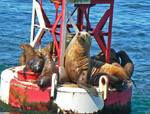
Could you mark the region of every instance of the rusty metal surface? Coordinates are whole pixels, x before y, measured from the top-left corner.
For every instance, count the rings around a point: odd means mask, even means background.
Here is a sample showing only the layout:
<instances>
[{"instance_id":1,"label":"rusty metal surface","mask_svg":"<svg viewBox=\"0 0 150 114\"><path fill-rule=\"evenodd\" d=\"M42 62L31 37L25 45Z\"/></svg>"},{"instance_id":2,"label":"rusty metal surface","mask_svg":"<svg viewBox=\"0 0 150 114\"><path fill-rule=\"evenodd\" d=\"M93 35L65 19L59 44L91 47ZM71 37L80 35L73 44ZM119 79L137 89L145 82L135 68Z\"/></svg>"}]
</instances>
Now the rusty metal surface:
<instances>
[{"instance_id":1,"label":"rusty metal surface","mask_svg":"<svg viewBox=\"0 0 150 114\"><path fill-rule=\"evenodd\" d=\"M52 104L53 104L50 98L50 89L51 89L50 87L46 88L44 89L46 90L41 90L40 88L35 85L29 85L25 83L21 83L15 79L12 79L10 86L9 99L9 104L10 104L15 107L28 110L47 110L52 109Z\"/></svg>"}]
</instances>

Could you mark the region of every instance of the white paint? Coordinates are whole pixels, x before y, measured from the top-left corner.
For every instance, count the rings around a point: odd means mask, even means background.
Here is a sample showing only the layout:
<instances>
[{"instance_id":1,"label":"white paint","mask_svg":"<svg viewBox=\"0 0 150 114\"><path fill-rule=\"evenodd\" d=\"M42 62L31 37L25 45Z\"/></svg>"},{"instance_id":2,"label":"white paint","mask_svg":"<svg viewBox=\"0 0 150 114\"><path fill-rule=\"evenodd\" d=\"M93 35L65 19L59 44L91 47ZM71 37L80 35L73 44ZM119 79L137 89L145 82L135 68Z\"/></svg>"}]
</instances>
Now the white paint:
<instances>
[{"instance_id":1,"label":"white paint","mask_svg":"<svg viewBox=\"0 0 150 114\"><path fill-rule=\"evenodd\" d=\"M31 32L30 44L33 48L34 47L37 45L43 34L46 30L45 29L46 27L44 19L41 8L40 9L40 4L35 0L33 0L33 6L32 13L32 17ZM35 25L36 13L37 15L40 26L40 28L35 37L34 39Z\"/></svg>"},{"instance_id":2,"label":"white paint","mask_svg":"<svg viewBox=\"0 0 150 114\"><path fill-rule=\"evenodd\" d=\"M107 77L108 76L101 76L99 80L99 88L101 93L102 91L103 95L103 100L106 100L107 98L108 85L109 81ZM104 79L104 85L103 83L102 79L103 81Z\"/></svg>"},{"instance_id":3,"label":"white paint","mask_svg":"<svg viewBox=\"0 0 150 114\"><path fill-rule=\"evenodd\" d=\"M9 104L9 97L10 83L11 79L17 78L18 77L17 74L18 71L23 69L25 67L23 66L18 66L20 67L15 67L7 69L3 71L2 70L1 77L1 84L0 95L1 99L4 103Z\"/></svg>"},{"instance_id":4,"label":"white paint","mask_svg":"<svg viewBox=\"0 0 150 114\"><path fill-rule=\"evenodd\" d=\"M55 92L55 89L57 85L58 79L58 77L56 73L55 72L52 76L51 91L51 98L52 96L54 99L55 94L54 96Z\"/></svg>"},{"instance_id":5,"label":"white paint","mask_svg":"<svg viewBox=\"0 0 150 114\"><path fill-rule=\"evenodd\" d=\"M97 111L102 109L104 105L104 102L102 98L102 93L99 92L98 95L98 97L96 97L86 92L84 89L76 87L57 87L57 95L55 101L59 108L60 106L61 110L65 110L67 111L71 110L75 112L82 113L90 113L97 112Z\"/></svg>"}]
</instances>

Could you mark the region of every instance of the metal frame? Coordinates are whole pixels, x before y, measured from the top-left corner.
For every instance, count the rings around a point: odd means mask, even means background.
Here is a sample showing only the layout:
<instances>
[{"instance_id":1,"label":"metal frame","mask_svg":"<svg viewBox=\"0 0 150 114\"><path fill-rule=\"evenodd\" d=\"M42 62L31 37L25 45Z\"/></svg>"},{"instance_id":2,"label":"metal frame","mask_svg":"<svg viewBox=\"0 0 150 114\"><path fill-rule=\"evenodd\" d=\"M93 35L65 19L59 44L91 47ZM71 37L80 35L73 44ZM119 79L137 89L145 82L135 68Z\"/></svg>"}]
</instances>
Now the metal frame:
<instances>
[{"instance_id":1,"label":"metal frame","mask_svg":"<svg viewBox=\"0 0 150 114\"><path fill-rule=\"evenodd\" d=\"M85 30L91 34L93 36L94 36L98 44L106 56L106 62L109 63L110 52L111 42L112 27L113 13L114 0L67 0L60 0L57 2L56 0L52 0L52 2L55 4L56 10L55 24L51 24L42 7L42 0L39 2L37 0L33 0L32 22L31 29L31 38L30 42L31 46L36 47L41 40L45 33L48 31L51 33L54 39L55 46L58 54L58 66L60 73L60 75L65 74L64 65L64 61L65 51L67 50L65 46L66 40L66 35L67 31L69 31L69 28L74 28L74 29L76 33L80 31ZM91 28L90 19L89 21L90 8L96 4L110 4L110 7L106 11L95 27L96 28ZM69 13L68 8L68 4L72 4L76 5L76 7L72 14ZM108 32L106 32L102 31L102 30L106 23L109 18ZM75 22L72 17L72 16L75 11L76 9L77 11L77 25ZM39 25L35 24L36 16L37 16L39 21ZM60 35L59 42L59 46L58 44L56 35ZM58 16L58 9L61 4L62 6L60 12ZM39 29L35 37L35 28L38 27ZM104 37L104 36L108 36L107 43L105 42ZM85 15L86 26L83 25L84 17ZM68 19L71 23L72 24L66 24L68 23ZM61 25L57 24L61 21ZM60 31L57 30L57 28L60 28Z\"/></svg>"}]
</instances>

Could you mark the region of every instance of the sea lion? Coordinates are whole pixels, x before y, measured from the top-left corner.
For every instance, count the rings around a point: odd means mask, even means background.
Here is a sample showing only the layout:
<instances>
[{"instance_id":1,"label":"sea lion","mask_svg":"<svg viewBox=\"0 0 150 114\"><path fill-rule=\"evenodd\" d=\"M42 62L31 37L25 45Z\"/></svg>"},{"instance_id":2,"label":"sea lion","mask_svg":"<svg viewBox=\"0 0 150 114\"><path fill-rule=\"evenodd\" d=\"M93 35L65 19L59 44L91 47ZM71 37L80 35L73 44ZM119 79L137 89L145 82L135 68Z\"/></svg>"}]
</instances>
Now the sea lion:
<instances>
[{"instance_id":1,"label":"sea lion","mask_svg":"<svg viewBox=\"0 0 150 114\"><path fill-rule=\"evenodd\" d=\"M44 65L44 61L42 56L40 55L42 54L38 54L38 56L35 51L32 46L31 46L28 44L21 44L20 46L24 51L23 55L24 55L24 57L22 56L20 60L22 59L21 63L22 62L24 65L25 63L25 66L23 70L24 72L28 70L31 70L36 73L41 72Z\"/></svg>"},{"instance_id":2,"label":"sea lion","mask_svg":"<svg viewBox=\"0 0 150 114\"><path fill-rule=\"evenodd\" d=\"M90 50L89 52L91 45L91 36L86 32L79 32L76 36L71 43L70 47L68 47L68 52L66 52L65 59L65 69L67 74L70 81L74 83L77 83L78 86L85 89L87 92L91 93L96 96L98 96L98 94L96 90L90 83L90 66L89 62L90 58Z\"/></svg>"},{"instance_id":3,"label":"sea lion","mask_svg":"<svg viewBox=\"0 0 150 114\"><path fill-rule=\"evenodd\" d=\"M56 75L59 76L59 72L56 65L51 56L50 53L45 52L48 53L43 55L45 55L44 58L44 66L42 71L38 78L34 83L41 87L42 88L46 87L51 85L51 81L53 73L54 73L58 74Z\"/></svg>"},{"instance_id":4,"label":"sea lion","mask_svg":"<svg viewBox=\"0 0 150 114\"><path fill-rule=\"evenodd\" d=\"M118 56L116 52L112 47L110 50L110 59L109 63L111 64L115 62L120 63L119 57ZM95 57L94 59L98 61L106 62L106 56L105 55L101 50Z\"/></svg>"},{"instance_id":5,"label":"sea lion","mask_svg":"<svg viewBox=\"0 0 150 114\"><path fill-rule=\"evenodd\" d=\"M28 57L32 56L30 53L34 54L33 55L42 53L43 55L44 53L44 51L51 53L51 56L53 54L53 50L56 50L54 49L53 48L54 44L53 40L50 44L41 49L40 48L40 52L39 49L34 49L31 45L27 44L20 44L20 48L25 51L21 54L19 61L20 61L20 65L25 65L26 63L26 59L28 59ZM57 51L55 51L56 53L55 54L57 55Z\"/></svg>"},{"instance_id":6,"label":"sea lion","mask_svg":"<svg viewBox=\"0 0 150 114\"><path fill-rule=\"evenodd\" d=\"M121 58L121 66L129 72L129 76L130 76L129 78L130 80L133 73L134 69L134 65L132 61L129 57L125 51L119 51L118 53L117 51L117 55Z\"/></svg>"},{"instance_id":7,"label":"sea lion","mask_svg":"<svg viewBox=\"0 0 150 114\"><path fill-rule=\"evenodd\" d=\"M123 80L127 78L129 74L125 70L127 69L125 69L120 66L105 63L101 61L97 61L90 58L90 57L91 37L89 33L85 32L79 32L73 40L73 42L71 42L71 46L69 46L65 56L65 69L68 76L68 77L72 82L77 83L78 86L83 88L89 92L96 96L98 95L97 91L92 87L92 83L90 81L94 75L95 76L98 73L106 73L110 75L115 76L120 79Z\"/></svg>"}]
</instances>

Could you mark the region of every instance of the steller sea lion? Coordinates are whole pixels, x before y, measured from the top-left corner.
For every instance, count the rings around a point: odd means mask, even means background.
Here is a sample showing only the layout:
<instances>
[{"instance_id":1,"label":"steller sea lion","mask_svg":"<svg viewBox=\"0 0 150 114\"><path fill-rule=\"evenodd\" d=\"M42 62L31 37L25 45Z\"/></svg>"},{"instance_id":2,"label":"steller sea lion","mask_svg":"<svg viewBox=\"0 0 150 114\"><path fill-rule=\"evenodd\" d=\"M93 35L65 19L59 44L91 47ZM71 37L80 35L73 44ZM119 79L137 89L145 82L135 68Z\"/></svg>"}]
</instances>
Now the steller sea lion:
<instances>
[{"instance_id":1,"label":"steller sea lion","mask_svg":"<svg viewBox=\"0 0 150 114\"><path fill-rule=\"evenodd\" d=\"M71 43L70 47L68 47L68 51L66 52L65 59L65 69L68 77L71 82L76 83L77 83L78 86L85 89L87 92L91 93L96 96L98 96L98 94L96 90L90 83L90 66L89 62L90 58L90 50L89 52L91 45L91 39L90 35L86 32L79 32L75 37Z\"/></svg>"},{"instance_id":2,"label":"steller sea lion","mask_svg":"<svg viewBox=\"0 0 150 114\"><path fill-rule=\"evenodd\" d=\"M102 74L100 73L105 73L111 75L112 77L116 77L122 80L128 79L129 75L128 71L120 66L111 64L109 64L99 61L94 60L90 58L90 57L91 37L89 33L85 32L79 32L73 40L71 44L71 46L69 46L65 56L65 69L68 76L68 77L72 82L77 83L78 86L84 88L87 92L91 93L95 96L98 96L98 94L95 88L93 86L92 88L92 83L90 81L97 73Z\"/></svg>"},{"instance_id":3,"label":"steller sea lion","mask_svg":"<svg viewBox=\"0 0 150 114\"><path fill-rule=\"evenodd\" d=\"M110 50L110 62L109 63L111 64L115 62L120 63L119 57L118 56L116 52L112 47ZM98 61L106 62L106 56L105 55L101 50L95 57L94 59Z\"/></svg>"},{"instance_id":4,"label":"steller sea lion","mask_svg":"<svg viewBox=\"0 0 150 114\"><path fill-rule=\"evenodd\" d=\"M118 53L117 51L117 55L121 58L121 66L129 72L129 76L130 76L129 78L130 80L133 73L134 69L134 65L132 61L129 57L125 51L119 51Z\"/></svg>"},{"instance_id":5,"label":"steller sea lion","mask_svg":"<svg viewBox=\"0 0 150 114\"><path fill-rule=\"evenodd\" d=\"M50 44L41 49L40 48L40 52L39 49L34 49L31 45L27 44L20 44L20 48L25 51L21 54L19 61L21 66L22 65L25 65L26 63L26 59L31 58L29 57L33 55L34 56L36 54L44 53L44 51L48 52L52 54L54 49L53 48L54 44L53 40ZM57 56L57 53L56 54Z\"/></svg>"},{"instance_id":6,"label":"steller sea lion","mask_svg":"<svg viewBox=\"0 0 150 114\"><path fill-rule=\"evenodd\" d=\"M56 75L59 76L59 72L56 65L51 56L50 53L44 52L47 53L43 55L45 55L44 58L44 66L42 71L38 78L34 83L41 87L42 88L46 87L51 85L51 81L53 73L54 73L58 74Z\"/></svg>"},{"instance_id":7,"label":"steller sea lion","mask_svg":"<svg viewBox=\"0 0 150 114\"><path fill-rule=\"evenodd\" d=\"M22 59L22 61L19 61L23 64L25 64L25 66L23 70L24 72L28 70L32 70L34 72L41 72L44 65L44 61L42 56L39 54L38 56L36 53L32 46L31 46L28 44L21 44L20 46L24 51L25 52L21 55L24 55L24 57L22 56L20 60Z\"/></svg>"}]
</instances>

